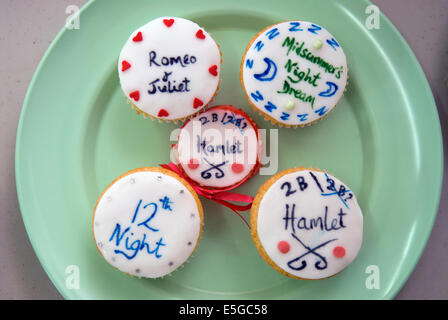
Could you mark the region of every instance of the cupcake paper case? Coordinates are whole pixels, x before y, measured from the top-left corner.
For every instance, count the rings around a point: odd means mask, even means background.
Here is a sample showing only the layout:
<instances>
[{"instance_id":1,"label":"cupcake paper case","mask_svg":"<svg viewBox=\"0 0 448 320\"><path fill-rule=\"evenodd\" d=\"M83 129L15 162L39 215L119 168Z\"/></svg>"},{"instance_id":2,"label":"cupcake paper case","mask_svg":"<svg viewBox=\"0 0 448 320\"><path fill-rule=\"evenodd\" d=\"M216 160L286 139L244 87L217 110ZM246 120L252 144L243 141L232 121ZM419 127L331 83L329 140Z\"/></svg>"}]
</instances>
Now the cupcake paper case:
<instances>
[{"instance_id":1,"label":"cupcake paper case","mask_svg":"<svg viewBox=\"0 0 448 320\"><path fill-rule=\"evenodd\" d=\"M321 279L333 276L345 269L356 257L361 247L363 231L363 215L352 190L338 179L327 173L316 169L292 168L283 171L273 176L264 184L260 188L254 200L251 211L251 235L260 255L267 263L281 274L298 279Z\"/></svg>"},{"instance_id":2,"label":"cupcake paper case","mask_svg":"<svg viewBox=\"0 0 448 320\"><path fill-rule=\"evenodd\" d=\"M348 78L348 72L346 58L341 45L329 32L322 27L311 22L301 21L286 21L269 27L257 34L250 42L242 59L240 73L241 84L251 105L268 120L276 124L295 127L309 125L326 116L335 106L344 93Z\"/></svg>"},{"instance_id":3,"label":"cupcake paper case","mask_svg":"<svg viewBox=\"0 0 448 320\"><path fill-rule=\"evenodd\" d=\"M95 207L93 217L93 235L97 249L106 261L119 270L133 276L151 278L158 278L171 273L185 263L195 250L202 232L203 220L203 210L197 194L187 182L176 174L167 169L147 167L130 171L118 177L106 188L99 198Z\"/></svg>"},{"instance_id":4,"label":"cupcake paper case","mask_svg":"<svg viewBox=\"0 0 448 320\"><path fill-rule=\"evenodd\" d=\"M205 30L195 23L186 19L175 17L161 17L151 21L135 30L128 39L121 51L118 62L118 71L122 90L138 113L142 113L154 119L169 121L183 120L199 111L212 101L218 90L220 79L221 54L218 46L211 36Z\"/></svg>"}]
</instances>

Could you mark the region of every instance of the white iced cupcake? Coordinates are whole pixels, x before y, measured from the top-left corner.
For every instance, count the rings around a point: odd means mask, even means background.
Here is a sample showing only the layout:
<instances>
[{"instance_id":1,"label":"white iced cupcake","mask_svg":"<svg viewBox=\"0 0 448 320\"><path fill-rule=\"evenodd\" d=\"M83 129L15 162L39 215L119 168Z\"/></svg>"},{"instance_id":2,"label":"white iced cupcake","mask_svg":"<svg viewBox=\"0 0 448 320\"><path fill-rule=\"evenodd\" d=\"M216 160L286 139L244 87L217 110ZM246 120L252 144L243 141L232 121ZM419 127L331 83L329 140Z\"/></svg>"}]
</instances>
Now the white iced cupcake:
<instances>
[{"instance_id":1,"label":"white iced cupcake","mask_svg":"<svg viewBox=\"0 0 448 320\"><path fill-rule=\"evenodd\" d=\"M121 87L131 104L138 112L150 117L168 121L182 120L198 112L212 101L219 87L220 77L221 54L218 46L211 36L202 28L194 22L182 18L172 17L161 17L151 21L135 30L125 44L119 56L118 69Z\"/></svg>"},{"instance_id":2,"label":"white iced cupcake","mask_svg":"<svg viewBox=\"0 0 448 320\"><path fill-rule=\"evenodd\" d=\"M348 73L346 57L340 44L335 37L322 27L311 22L299 21L286 21L266 28L255 36L250 42L242 59L240 74L242 86L251 105L268 120L276 124L295 127L309 125L326 116L336 105L344 93L348 78Z\"/></svg>"},{"instance_id":3,"label":"white iced cupcake","mask_svg":"<svg viewBox=\"0 0 448 320\"><path fill-rule=\"evenodd\" d=\"M98 250L107 262L119 270L133 276L151 278L157 278L169 274L185 263L195 250L202 232L203 218L202 206L196 193L187 182L176 174L168 170L160 168L147 167L130 171L120 176L109 185L99 198L94 211L93 220L93 235Z\"/></svg>"}]
</instances>

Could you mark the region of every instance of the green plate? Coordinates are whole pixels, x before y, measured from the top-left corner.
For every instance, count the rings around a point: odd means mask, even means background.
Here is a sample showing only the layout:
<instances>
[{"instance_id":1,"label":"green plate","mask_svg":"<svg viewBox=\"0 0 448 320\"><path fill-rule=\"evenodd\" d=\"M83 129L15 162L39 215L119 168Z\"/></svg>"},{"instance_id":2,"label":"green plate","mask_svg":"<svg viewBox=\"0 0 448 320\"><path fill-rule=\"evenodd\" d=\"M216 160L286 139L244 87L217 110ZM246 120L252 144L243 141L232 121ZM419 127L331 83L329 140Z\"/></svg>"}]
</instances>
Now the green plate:
<instances>
[{"instance_id":1,"label":"green plate","mask_svg":"<svg viewBox=\"0 0 448 320\"><path fill-rule=\"evenodd\" d=\"M385 16L381 15L380 29L368 30L365 26L367 1L281 1L203 1L197 0L145 1L90 1L81 11L80 30L62 30L47 51L34 76L25 99L18 129L16 152L16 181L22 215L31 242L41 263L54 284L65 298L74 299L232 299L373 299L392 298L401 288L417 263L430 234L440 199L443 157L440 124L431 91L417 60L404 40ZM132 278L112 268L97 252L92 236L91 216L97 197L114 178L131 169L169 162L170 133L180 125L159 123L139 116L128 106L120 89L116 66L120 49L131 32L149 20L163 15L178 16L193 20L210 32L221 47L223 59L221 88L215 104L230 104L246 109L262 129L272 127L250 108L238 81L240 60L248 42L260 29L283 20L298 19L315 22L326 27L344 47L350 69L350 82L346 93L335 110L324 120L310 127L295 129L279 129L279 170L301 165L327 170L348 184L356 193L365 217L364 242L358 257L345 271L335 277L319 281L299 281L282 276L269 267L259 256L246 226L229 210L205 199L205 229L198 249L186 265L171 276L156 280ZM270 176L257 176L237 190L254 195L259 187ZM370 285L373 275L379 276L377 288ZM74 279L79 270L79 287Z\"/></svg>"}]
</instances>

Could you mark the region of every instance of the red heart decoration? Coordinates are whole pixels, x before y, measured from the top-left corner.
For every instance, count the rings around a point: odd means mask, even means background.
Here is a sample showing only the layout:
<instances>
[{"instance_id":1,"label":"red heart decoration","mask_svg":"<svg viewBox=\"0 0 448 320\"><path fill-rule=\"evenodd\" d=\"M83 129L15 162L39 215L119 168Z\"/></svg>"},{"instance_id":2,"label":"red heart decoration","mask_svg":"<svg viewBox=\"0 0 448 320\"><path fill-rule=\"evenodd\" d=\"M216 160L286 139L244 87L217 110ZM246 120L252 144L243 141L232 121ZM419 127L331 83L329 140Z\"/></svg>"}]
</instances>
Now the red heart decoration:
<instances>
[{"instance_id":1,"label":"red heart decoration","mask_svg":"<svg viewBox=\"0 0 448 320\"><path fill-rule=\"evenodd\" d=\"M171 27L173 25L174 21L174 19L164 19L163 22L167 27Z\"/></svg>"},{"instance_id":2,"label":"red heart decoration","mask_svg":"<svg viewBox=\"0 0 448 320\"><path fill-rule=\"evenodd\" d=\"M139 31L135 37L134 36L132 40L135 42L139 42L143 40L142 33L140 32Z\"/></svg>"},{"instance_id":3,"label":"red heart decoration","mask_svg":"<svg viewBox=\"0 0 448 320\"><path fill-rule=\"evenodd\" d=\"M164 109L160 109L158 115L158 117L165 117L169 116L169 113Z\"/></svg>"},{"instance_id":4,"label":"red heart decoration","mask_svg":"<svg viewBox=\"0 0 448 320\"><path fill-rule=\"evenodd\" d=\"M211 66L208 70L210 73L211 74L214 76L217 76L218 72L217 74L217 65L215 65Z\"/></svg>"},{"instance_id":5,"label":"red heart decoration","mask_svg":"<svg viewBox=\"0 0 448 320\"><path fill-rule=\"evenodd\" d=\"M122 63L122 71L124 71L130 68L131 66L131 64L125 60L123 60Z\"/></svg>"},{"instance_id":6,"label":"red heart decoration","mask_svg":"<svg viewBox=\"0 0 448 320\"><path fill-rule=\"evenodd\" d=\"M201 29L197 31L196 36L197 38L201 39L205 39L205 34L204 36L203 29L202 31Z\"/></svg>"},{"instance_id":7,"label":"red heart decoration","mask_svg":"<svg viewBox=\"0 0 448 320\"><path fill-rule=\"evenodd\" d=\"M136 101L139 101L140 95L139 96L139 91L137 90L138 91L131 92L129 95L130 97Z\"/></svg>"},{"instance_id":8,"label":"red heart decoration","mask_svg":"<svg viewBox=\"0 0 448 320\"><path fill-rule=\"evenodd\" d=\"M195 109L203 105L203 101L197 98L195 98L193 104L194 109Z\"/></svg>"}]
</instances>

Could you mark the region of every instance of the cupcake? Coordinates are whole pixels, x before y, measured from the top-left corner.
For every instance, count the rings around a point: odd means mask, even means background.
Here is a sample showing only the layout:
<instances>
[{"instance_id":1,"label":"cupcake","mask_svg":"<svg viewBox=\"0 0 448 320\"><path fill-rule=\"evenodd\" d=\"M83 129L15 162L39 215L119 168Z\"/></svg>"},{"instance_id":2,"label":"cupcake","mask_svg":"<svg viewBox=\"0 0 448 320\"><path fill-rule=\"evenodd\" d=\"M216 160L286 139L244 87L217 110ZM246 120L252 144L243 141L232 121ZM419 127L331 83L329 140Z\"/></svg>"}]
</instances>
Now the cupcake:
<instances>
[{"instance_id":1,"label":"cupcake","mask_svg":"<svg viewBox=\"0 0 448 320\"><path fill-rule=\"evenodd\" d=\"M250 42L242 59L240 71L240 77L242 86L250 104L268 120L275 124L295 127L309 125L326 116L335 107L345 90L348 77L348 72L346 58L341 45L329 32L319 25L310 22L300 21L286 21L269 27L257 34Z\"/></svg>"},{"instance_id":2,"label":"cupcake","mask_svg":"<svg viewBox=\"0 0 448 320\"><path fill-rule=\"evenodd\" d=\"M349 187L328 173L316 169L295 168L285 170L271 177L259 190L254 200L251 211L251 234L256 247L264 260L272 267L283 275L298 279L322 279L336 275L349 265L356 257L362 244L363 224L363 216L354 194Z\"/></svg>"},{"instance_id":3,"label":"cupcake","mask_svg":"<svg viewBox=\"0 0 448 320\"><path fill-rule=\"evenodd\" d=\"M100 196L95 207L93 217L93 235L97 249L107 262L119 270L133 276L149 278L157 278L169 274L181 266L192 254L195 250L202 232L203 218L202 206L196 193L186 181L171 171L160 168L147 167L130 171L122 175L112 182Z\"/></svg>"},{"instance_id":4,"label":"cupcake","mask_svg":"<svg viewBox=\"0 0 448 320\"><path fill-rule=\"evenodd\" d=\"M257 126L244 111L227 105L211 107L190 119L181 128L175 148L178 166L194 184L211 189L225 189L229 190L242 184L255 174L260 168L261 143Z\"/></svg>"},{"instance_id":5,"label":"cupcake","mask_svg":"<svg viewBox=\"0 0 448 320\"><path fill-rule=\"evenodd\" d=\"M140 27L131 34L121 51L118 62L118 71L122 90L134 108L138 112L155 119L174 121L183 120L204 108L212 101L219 86L220 76L221 54L217 44L207 32L194 22L182 18L166 17L160 17Z\"/></svg>"}]
</instances>

